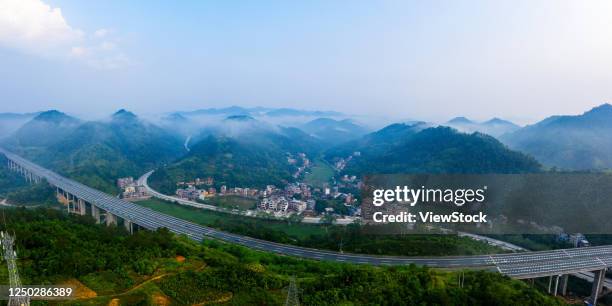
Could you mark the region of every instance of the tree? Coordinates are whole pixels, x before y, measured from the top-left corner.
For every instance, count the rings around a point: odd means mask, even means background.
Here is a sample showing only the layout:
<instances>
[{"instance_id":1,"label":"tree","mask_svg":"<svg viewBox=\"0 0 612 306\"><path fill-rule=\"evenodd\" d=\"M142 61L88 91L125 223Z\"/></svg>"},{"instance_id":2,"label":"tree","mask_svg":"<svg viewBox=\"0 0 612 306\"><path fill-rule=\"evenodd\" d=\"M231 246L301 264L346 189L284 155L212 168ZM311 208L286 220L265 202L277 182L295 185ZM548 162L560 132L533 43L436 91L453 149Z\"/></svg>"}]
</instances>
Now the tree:
<instances>
[{"instance_id":1,"label":"tree","mask_svg":"<svg viewBox=\"0 0 612 306\"><path fill-rule=\"evenodd\" d=\"M293 223L301 223L304 218L303 214L293 213L286 219L289 225L290 225Z\"/></svg>"}]
</instances>

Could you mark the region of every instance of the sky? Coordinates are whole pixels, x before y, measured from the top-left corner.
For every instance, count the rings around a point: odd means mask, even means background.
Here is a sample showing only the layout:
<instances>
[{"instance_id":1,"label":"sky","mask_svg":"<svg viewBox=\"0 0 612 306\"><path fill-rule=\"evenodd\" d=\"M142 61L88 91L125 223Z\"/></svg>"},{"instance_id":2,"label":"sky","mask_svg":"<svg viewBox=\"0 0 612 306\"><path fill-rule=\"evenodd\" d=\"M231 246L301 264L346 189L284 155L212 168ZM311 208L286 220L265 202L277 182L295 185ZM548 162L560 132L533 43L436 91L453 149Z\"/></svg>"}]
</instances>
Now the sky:
<instances>
[{"instance_id":1,"label":"sky","mask_svg":"<svg viewBox=\"0 0 612 306\"><path fill-rule=\"evenodd\" d=\"M28 112L49 109L57 109L86 118L106 115L120 108L126 108L140 114L149 114L235 105L246 106L287 107L312 110L334 110L350 114L439 121L462 115L481 121L496 116L526 124L554 114L579 114L597 105L612 101L612 1L606 1L306 1L134 1L0 0L0 112Z\"/></svg>"}]
</instances>

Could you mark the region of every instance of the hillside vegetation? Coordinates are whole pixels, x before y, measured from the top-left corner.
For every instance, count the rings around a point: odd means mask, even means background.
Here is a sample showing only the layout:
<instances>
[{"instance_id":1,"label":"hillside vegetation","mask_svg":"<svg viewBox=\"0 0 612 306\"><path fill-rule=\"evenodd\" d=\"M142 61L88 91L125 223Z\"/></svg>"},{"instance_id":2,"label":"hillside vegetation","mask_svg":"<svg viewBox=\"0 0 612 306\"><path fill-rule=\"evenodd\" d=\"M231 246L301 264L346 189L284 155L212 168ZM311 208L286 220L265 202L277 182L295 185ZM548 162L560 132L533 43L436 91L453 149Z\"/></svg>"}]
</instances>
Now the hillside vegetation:
<instances>
[{"instance_id":1,"label":"hillside vegetation","mask_svg":"<svg viewBox=\"0 0 612 306\"><path fill-rule=\"evenodd\" d=\"M341 304L376 305L563 305L559 299L545 295L523 282L511 280L498 274L481 271L465 272L464 288L458 287L458 274L411 266L395 267L376 267L311 261L253 251L237 246L211 241L200 244L176 237L164 230L153 232L142 231L130 236L121 229L93 224L89 217L68 216L56 210L17 210L5 210L7 223L2 229L14 231L17 237L18 262L23 282L27 284L39 284L80 283L88 289L89 294L72 301L62 302L68 305L106 305L110 302L126 305L147 305L161 302L178 305L209 303L229 305L283 305L286 297L286 289L293 276L299 289L298 297L302 305L337 305ZM0 275L6 275L6 268L2 266Z\"/></svg>"},{"instance_id":2,"label":"hillside vegetation","mask_svg":"<svg viewBox=\"0 0 612 306\"><path fill-rule=\"evenodd\" d=\"M36 117L32 121L20 128L12 139L8 141L9 148L30 159L90 186L111 193L117 193L114 183L117 177L128 176L137 176L163 163L174 159L183 154L183 145L180 139L158 127L143 121L130 112L122 110L116 113L107 121L97 121L78 123L62 114L56 114L50 115L45 112ZM62 131L48 137L54 141L28 142L29 146L24 146L24 135L35 135L47 131L51 132L58 129ZM68 130L64 129L66 121L76 124Z\"/></svg>"},{"instance_id":3,"label":"hillside vegetation","mask_svg":"<svg viewBox=\"0 0 612 306\"><path fill-rule=\"evenodd\" d=\"M513 148L530 154L547 166L573 170L608 169L612 168L612 117L612 104L603 104L581 115L573 116L552 116L542 121L499 138Z\"/></svg>"},{"instance_id":4,"label":"hillside vegetation","mask_svg":"<svg viewBox=\"0 0 612 306\"><path fill-rule=\"evenodd\" d=\"M535 159L518 152L510 150L493 137L478 133L466 134L447 127L441 127L429 128L421 124L412 125L400 124L394 124L374 133L367 135L360 139L332 149L326 152L327 159L333 162L351 155L355 152L359 152L360 156L354 156L343 171L347 173L354 174L413 173L519 173L539 171L541 166Z\"/></svg>"}]
</instances>

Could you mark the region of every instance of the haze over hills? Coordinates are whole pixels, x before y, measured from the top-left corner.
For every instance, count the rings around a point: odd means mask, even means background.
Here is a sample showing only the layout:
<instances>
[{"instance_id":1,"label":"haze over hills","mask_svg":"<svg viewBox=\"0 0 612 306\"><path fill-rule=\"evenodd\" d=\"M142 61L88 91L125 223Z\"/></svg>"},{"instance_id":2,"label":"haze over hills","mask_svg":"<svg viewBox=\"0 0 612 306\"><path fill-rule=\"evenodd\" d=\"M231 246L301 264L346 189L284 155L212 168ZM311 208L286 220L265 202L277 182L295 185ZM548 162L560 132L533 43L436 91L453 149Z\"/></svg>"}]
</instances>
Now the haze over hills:
<instances>
[{"instance_id":1,"label":"haze over hills","mask_svg":"<svg viewBox=\"0 0 612 306\"><path fill-rule=\"evenodd\" d=\"M363 136L370 131L366 128L357 124L353 121L349 119L337 120L330 118L317 118L300 126L301 129L314 137L331 144L337 144L351 140Z\"/></svg>"},{"instance_id":2,"label":"haze over hills","mask_svg":"<svg viewBox=\"0 0 612 306\"><path fill-rule=\"evenodd\" d=\"M78 119L65 114L56 110L48 110L50 111L41 112L29 121L22 125L7 141L14 146L25 147L42 147L50 145L58 141L67 135L81 123Z\"/></svg>"},{"instance_id":3,"label":"haze over hills","mask_svg":"<svg viewBox=\"0 0 612 306\"><path fill-rule=\"evenodd\" d=\"M448 127L439 127L431 128L424 124L409 125L405 124L393 124L377 132L367 135L361 139L347 143L326 152L326 157L333 162L352 156L343 173L361 175L371 173L518 173L539 171L540 165L536 160L519 152L511 151L493 137L479 133L465 134ZM353 152L360 152L354 156Z\"/></svg>"},{"instance_id":4,"label":"haze over hills","mask_svg":"<svg viewBox=\"0 0 612 306\"><path fill-rule=\"evenodd\" d=\"M93 187L108 191L114 191L114 180L119 177L131 175L135 176L162 163L178 158L184 151L181 139L156 126L141 120L134 114L121 109L106 121L98 121L82 122L55 111L42 113L31 121L24 125L15 135L17 142L10 141L11 149ZM34 142L40 133L46 133L52 141L43 139Z\"/></svg>"},{"instance_id":5,"label":"haze over hills","mask_svg":"<svg viewBox=\"0 0 612 306\"><path fill-rule=\"evenodd\" d=\"M343 114L335 111L318 111L302 110L290 108L278 108L256 107L246 108L238 106L232 106L224 108L212 108L196 110L194 111L176 112L184 116L213 115L222 115L226 116L239 115L262 116L315 116L343 116Z\"/></svg>"},{"instance_id":6,"label":"haze over hills","mask_svg":"<svg viewBox=\"0 0 612 306\"><path fill-rule=\"evenodd\" d=\"M510 134L504 135L500 139L511 147L530 154L548 166L554 166L567 169L581 170L590 169L607 169L612 168L612 104L603 104L580 115L572 116L552 116L532 125L527 126Z\"/></svg>"},{"instance_id":7,"label":"haze over hills","mask_svg":"<svg viewBox=\"0 0 612 306\"><path fill-rule=\"evenodd\" d=\"M0 139L2 139L9 136L17 130L24 124L39 114L40 113L27 113L23 114L13 113L0 113Z\"/></svg>"},{"instance_id":8,"label":"haze over hills","mask_svg":"<svg viewBox=\"0 0 612 306\"><path fill-rule=\"evenodd\" d=\"M151 175L151 185L165 192L173 192L177 182L182 181L188 181L198 178L213 177L218 185L224 184L230 187L263 187L269 184L280 185L284 182L290 181L298 165L288 163L288 157L304 153L310 156L317 155L322 147L319 141L300 130L296 128L275 126L257 120L247 115L232 115L223 120L224 124L208 129L203 130L193 143L188 154Z\"/></svg>"},{"instance_id":9,"label":"haze over hills","mask_svg":"<svg viewBox=\"0 0 612 306\"><path fill-rule=\"evenodd\" d=\"M493 136L498 137L507 133L511 133L519 129L521 127L509 121L498 118L494 118L484 122L479 122L473 121L465 117L456 117L443 124L447 126L452 127L460 131L468 133L479 132Z\"/></svg>"},{"instance_id":10,"label":"haze over hills","mask_svg":"<svg viewBox=\"0 0 612 306\"><path fill-rule=\"evenodd\" d=\"M83 121L55 110L39 113L3 141L3 145L16 152L59 171L77 178L97 188L113 191L113 179L122 176L136 176L164 164L168 166L151 177L154 185L166 181L172 184L178 181L210 176L228 185L250 187L261 186L291 180L297 165L290 165L287 158L302 153L315 160L323 151L328 161L337 161L359 151L362 155L353 159L343 171L359 174L370 172L387 173L413 172L488 173L508 173L537 171L540 166L533 158L509 149L492 137L478 133L463 133L453 129L422 122L406 124L391 124L380 130L367 134L367 129L351 120L320 117L294 127L282 126L269 121L261 113L271 112L266 108L231 108L203 110L215 116L200 117L178 113L167 115L155 125L123 109L104 121ZM612 105L605 104L579 116L553 116L539 123L506 134L500 138L513 149L532 155L546 165L572 169L610 168L612 164L612 141L608 136L612 130ZM515 129L516 125L498 118L480 123L461 117L450 120L448 125L461 126L465 129L493 130L497 131ZM32 115L5 115L22 120Z\"/></svg>"}]
</instances>

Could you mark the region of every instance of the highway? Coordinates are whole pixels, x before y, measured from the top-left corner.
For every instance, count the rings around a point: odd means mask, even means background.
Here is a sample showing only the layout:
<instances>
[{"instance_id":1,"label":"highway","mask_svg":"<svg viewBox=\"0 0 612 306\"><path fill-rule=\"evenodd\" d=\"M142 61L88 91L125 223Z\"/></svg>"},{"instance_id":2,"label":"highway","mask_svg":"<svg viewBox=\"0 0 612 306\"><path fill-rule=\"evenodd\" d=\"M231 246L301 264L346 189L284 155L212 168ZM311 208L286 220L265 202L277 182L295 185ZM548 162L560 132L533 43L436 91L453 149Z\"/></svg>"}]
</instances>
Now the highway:
<instances>
[{"instance_id":1,"label":"highway","mask_svg":"<svg viewBox=\"0 0 612 306\"><path fill-rule=\"evenodd\" d=\"M208 237L258 250L316 260L324 260L360 264L383 265L404 265L413 264L439 268L484 268L493 269L514 278L528 278L599 270L612 266L612 246L606 246L533 252L485 255L440 257L410 257L367 255L344 253L281 244L226 232L193 223L122 200L69 179L0 148L0 152L12 161L28 171L44 179L50 184L67 192L105 211L150 230L166 228L177 234L184 235L198 242Z\"/></svg>"}]
</instances>

